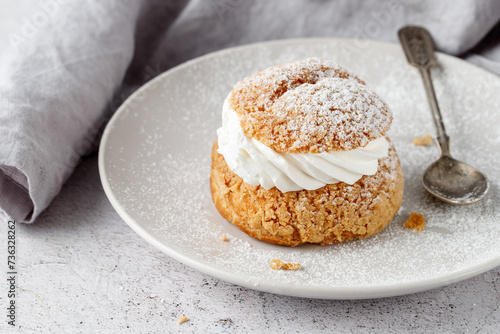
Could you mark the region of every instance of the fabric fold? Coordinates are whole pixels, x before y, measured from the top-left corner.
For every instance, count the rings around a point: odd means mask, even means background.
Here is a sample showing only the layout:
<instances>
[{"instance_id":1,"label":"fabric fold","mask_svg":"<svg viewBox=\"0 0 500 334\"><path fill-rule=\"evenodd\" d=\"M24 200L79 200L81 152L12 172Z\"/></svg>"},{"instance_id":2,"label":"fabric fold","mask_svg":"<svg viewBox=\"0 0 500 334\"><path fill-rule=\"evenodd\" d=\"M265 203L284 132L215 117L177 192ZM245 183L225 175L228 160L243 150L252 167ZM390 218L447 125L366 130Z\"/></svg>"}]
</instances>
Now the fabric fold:
<instances>
[{"instance_id":1,"label":"fabric fold","mask_svg":"<svg viewBox=\"0 0 500 334\"><path fill-rule=\"evenodd\" d=\"M5 213L9 216L20 221L30 221L33 213L34 204L29 193L29 188L26 176L22 172L15 168L3 165L5 166L0 166L0 207L4 209Z\"/></svg>"},{"instance_id":2,"label":"fabric fold","mask_svg":"<svg viewBox=\"0 0 500 334\"><path fill-rule=\"evenodd\" d=\"M140 2L134 1L85 1L83 7L81 2L60 2L57 13L51 17L47 15L47 22L28 39L23 37L23 30L11 32L11 40L17 36L23 43L10 44L3 55L4 62L0 71L0 163L3 167L0 174L1 194L0 207L12 218L20 222L33 222L57 194L65 181L83 156L92 150L98 133L97 128L111 111L106 109L113 95L120 86L133 56L136 20L140 10Z\"/></svg>"}]
</instances>

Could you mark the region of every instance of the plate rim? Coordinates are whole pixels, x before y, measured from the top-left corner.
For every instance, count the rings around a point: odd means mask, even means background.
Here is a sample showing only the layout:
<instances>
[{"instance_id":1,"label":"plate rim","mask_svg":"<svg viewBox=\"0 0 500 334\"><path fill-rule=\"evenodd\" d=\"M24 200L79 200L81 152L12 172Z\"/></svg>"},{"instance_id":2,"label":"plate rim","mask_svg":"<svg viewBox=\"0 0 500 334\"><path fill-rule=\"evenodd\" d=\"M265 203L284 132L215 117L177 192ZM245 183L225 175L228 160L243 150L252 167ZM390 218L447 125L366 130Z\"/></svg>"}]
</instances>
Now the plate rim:
<instances>
[{"instance_id":1,"label":"plate rim","mask_svg":"<svg viewBox=\"0 0 500 334\"><path fill-rule=\"evenodd\" d=\"M182 63L162 73L141 86L124 101L111 117L102 135L98 153L98 167L101 183L108 199L115 210L131 229L147 242L165 254L189 267L208 275L245 288L283 295L306 298L343 300L352 299L367 299L393 297L425 291L441 287L468 279L500 266L500 256L488 260L481 264L476 264L467 268L433 277L415 281L358 287L306 285L288 282L283 283L279 286L271 282L246 280L235 274L218 268L201 260L196 260L172 249L147 231L127 213L113 193L107 175L105 160L107 149L107 144L118 120L132 102L145 91L162 81L171 74L210 58L244 49L270 45L301 43L338 42L354 42L360 40L345 38L326 38L302 38L282 39L248 44L227 48L209 53ZM487 75L499 80L498 76L476 65L459 58L439 52L435 52L441 57L471 66ZM367 48L376 45L396 49L400 44L368 40L363 40L364 42L369 41Z\"/></svg>"}]
</instances>

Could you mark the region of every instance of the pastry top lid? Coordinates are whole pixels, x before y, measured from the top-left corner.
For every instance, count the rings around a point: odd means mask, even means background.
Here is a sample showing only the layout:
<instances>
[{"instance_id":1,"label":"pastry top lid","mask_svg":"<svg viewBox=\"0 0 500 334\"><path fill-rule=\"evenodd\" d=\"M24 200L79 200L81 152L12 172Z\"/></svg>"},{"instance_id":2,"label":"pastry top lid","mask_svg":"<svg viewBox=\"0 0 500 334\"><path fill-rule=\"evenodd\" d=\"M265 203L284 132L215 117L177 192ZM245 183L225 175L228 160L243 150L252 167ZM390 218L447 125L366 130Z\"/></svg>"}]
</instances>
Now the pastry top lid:
<instances>
[{"instance_id":1,"label":"pastry top lid","mask_svg":"<svg viewBox=\"0 0 500 334\"><path fill-rule=\"evenodd\" d=\"M329 61L317 58L308 58L271 67L247 77L235 85L229 96L230 107L235 110L239 117L241 126L247 136L252 137L278 152L301 153L313 153L353 149L366 146L369 142L386 134L392 122L392 115L388 107L377 94L368 89L363 81L347 70Z\"/></svg>"}]
</instances>

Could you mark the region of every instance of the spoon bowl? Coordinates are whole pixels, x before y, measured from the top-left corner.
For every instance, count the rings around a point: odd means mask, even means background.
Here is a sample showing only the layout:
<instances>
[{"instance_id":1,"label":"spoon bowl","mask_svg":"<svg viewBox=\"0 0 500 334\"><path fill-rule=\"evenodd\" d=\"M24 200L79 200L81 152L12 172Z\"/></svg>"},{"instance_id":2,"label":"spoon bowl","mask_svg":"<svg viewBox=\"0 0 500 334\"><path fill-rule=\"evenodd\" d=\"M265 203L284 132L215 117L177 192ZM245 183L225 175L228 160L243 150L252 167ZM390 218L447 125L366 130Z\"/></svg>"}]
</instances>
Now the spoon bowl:
<instances>
[{"instance_id":1,"label":"spoon bowl","mask_svg":"<svg viewBox=\"0 0 500 334\"><path fill-rule=\"evenodd\" d=\"M463 205L475 203L483 198L489 190L489 183L485 175L466 163L459 161L449 156L443 155L436 161L427 168L423 176L422 181L423 186L429 193L442 200L450 203Z\"/></svg>"}]
</instances>

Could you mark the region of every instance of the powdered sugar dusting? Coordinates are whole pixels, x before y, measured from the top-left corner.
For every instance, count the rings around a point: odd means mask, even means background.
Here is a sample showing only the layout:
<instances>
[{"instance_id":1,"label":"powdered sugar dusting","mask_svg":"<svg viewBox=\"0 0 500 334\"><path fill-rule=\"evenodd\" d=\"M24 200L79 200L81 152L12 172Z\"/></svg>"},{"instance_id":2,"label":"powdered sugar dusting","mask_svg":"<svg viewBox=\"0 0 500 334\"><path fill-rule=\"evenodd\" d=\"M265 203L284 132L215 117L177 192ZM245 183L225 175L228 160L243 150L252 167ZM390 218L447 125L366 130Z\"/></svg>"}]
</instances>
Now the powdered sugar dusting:
<instances>
[{"instance_id":1,"label":"powdered sugar dusting","mask_svg":"<svg viewBox=\"0 0 500 334\"><path fill-rule=\"evenodd\" d=\"M272 109L277 112L276 117L281 120L278 129L285 121L291 133L292 143L289 149L293 151L300 151L305 148L315 152L327 151L331 144L335 142L335 147L340 150L349 150L365 146L374 138L378 138L384 135L389 128L392 118L387 106L375 93L369 90L363 85L354 80L335 78L323 78L315 84L304 84L293 90L287 91L274 105ZM315 147L311 148L311 142L315 143Z\"/></svg>"},{"instance_id":2,"label":"powdered sugar dusting","mask_svg":"<svg viewBox=\"0 0 500 334\"><path fill-rule=\"evenodd\" d=\"M325 298L361 298L416 291L433 286L443 285L500 264L500 207L500 176L497 171L500 164L500 156L492 154L500 140L497 125L500 121L499 78L447 57L437 57L442 68L432 71L438 98L446 126L452 141L452 152L456 158L475 165L490 178L491 190L485 199L471 206L462 207L444 204L427 194L419 184L424 169L438 156L437 148L431 145L415 147L412 142L413 137L435 132L419 74L408 66L398 46L373 43L363 52L351 54L341 52L349 41L323 41L281 42L223 52L194 62L160 79L157 84L142 92L141 97L128 104L115 121L105 148L104 164L111 189L117 201L135 227L171 256L208 273L244 286L280 293ZM292 248L272 245L254 240L220 217L211 200L209 191L210 151L219 126L222 104L233 83L258 70L275 64L314 56L328 58L353 70L388 103L395 117L389 135L397 150L405 172L405 193L402 207L392 223L380 233L367 239L322 247L309 245ZM411 211L424 214L427 224L422 233L406 229L402 226ZM274 258L301 265L302 270L290 272L270 270L269 261ZM228 236L229 242L220 241L221 234Z\"/></svg>"},{"instance_id":3,"label":"powdered sugar dusting","mask_svg":"<svg viewBox=\"0 0 500 334\"><path fill-rule=\"evenodd\" d=\"M393 118L387 106L374 92L370 91L360 79L349 71L329 61L317 58L308 58L268 68L253 75L237 83L231 93L229 101L240 117L242 127L247 135L256 139L278 152L305 153L314 153L335 150L348 150L367 145L369 141L379 138L387 132Z\"/></svg>"}]
</instances>

